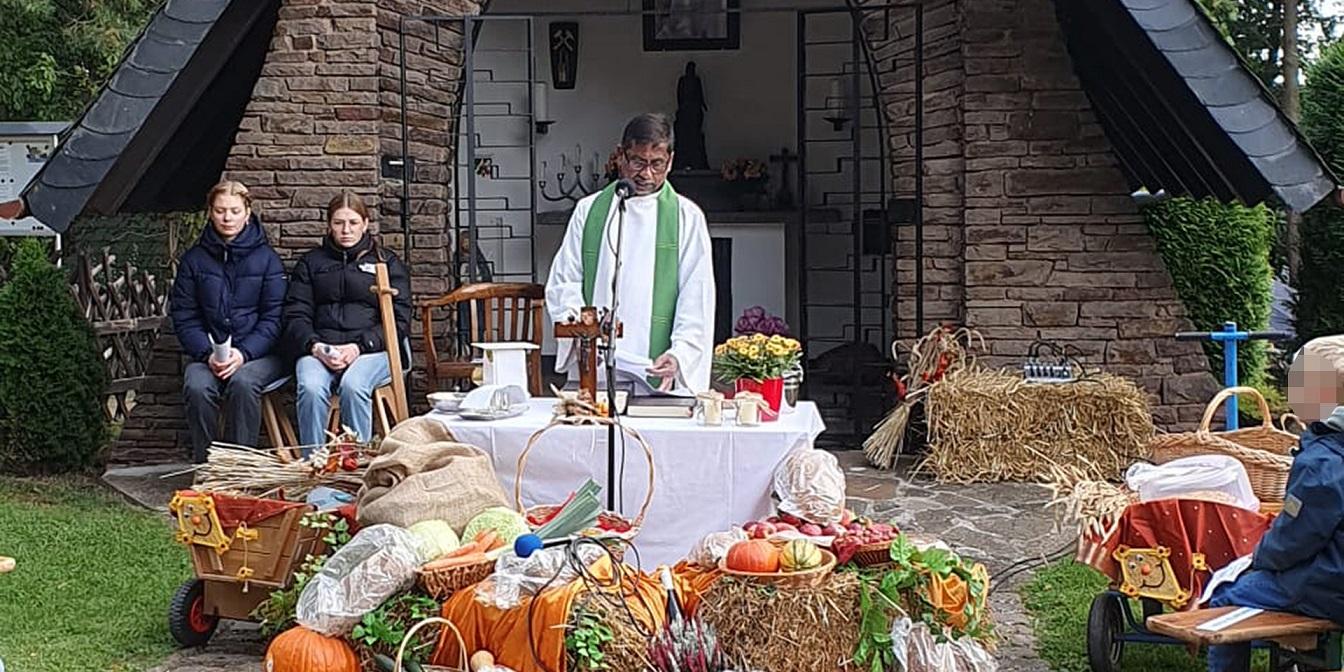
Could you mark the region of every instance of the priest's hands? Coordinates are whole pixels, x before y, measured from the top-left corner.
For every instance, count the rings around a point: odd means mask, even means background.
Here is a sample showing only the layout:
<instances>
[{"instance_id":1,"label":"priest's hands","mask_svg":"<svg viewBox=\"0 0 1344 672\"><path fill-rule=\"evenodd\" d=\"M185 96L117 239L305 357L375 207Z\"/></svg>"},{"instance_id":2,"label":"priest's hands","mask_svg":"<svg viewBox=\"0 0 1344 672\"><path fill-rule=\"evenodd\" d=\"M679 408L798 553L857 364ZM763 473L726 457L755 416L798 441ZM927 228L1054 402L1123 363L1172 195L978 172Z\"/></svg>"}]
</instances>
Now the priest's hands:
<instances>
[{"instance_id":1,"label":"priest's hands","mask_svg":"<svg viewBox=\"0 0 1344 672\"><path fill-rule=\"evenodd\" d=\"M646 370L649 375L662 378L662 382L658 389L661 391L669 391L673 388L680 370L679 363L675 356L670 353L665 353L656 359L651 367Z\"/></svg>"}]
</instances>

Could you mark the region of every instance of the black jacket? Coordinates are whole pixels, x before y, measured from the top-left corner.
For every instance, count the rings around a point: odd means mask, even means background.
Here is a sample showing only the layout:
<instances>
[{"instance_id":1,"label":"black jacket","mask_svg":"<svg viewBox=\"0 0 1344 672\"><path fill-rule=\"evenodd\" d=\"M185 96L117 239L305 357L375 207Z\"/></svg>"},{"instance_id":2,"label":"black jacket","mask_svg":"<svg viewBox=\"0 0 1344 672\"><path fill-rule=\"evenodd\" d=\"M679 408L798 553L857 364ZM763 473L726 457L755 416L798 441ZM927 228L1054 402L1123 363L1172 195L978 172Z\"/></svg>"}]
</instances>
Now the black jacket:
<instances>
[{"instance_id":1,"label":"black jacket","mask_svg":"<svg viewBox=\"0 0 1344 672\"><path fill-rule=\"evenodd\" d=\"M332 345L357 344L362 353L385 352L377 295L369 290L375 283L375 264L380 261L387 264L390 284L398 291L393 300L394 317L399 337L408 338L412 304L408 270L394 254L377 245L367 233L354 247L341 249L328 235L321 246L306 253L298 260L291 275L284 313L285 326L284 342L293 356L299 357L310 354L313 345L319 342Z\"/></svg>"},{"instance_id":2,"label":"black jacket","mask_svg":"<svg viewBox=\"0 0 1344 672\"><path fill-rule=\"evenodd\" d=\"M207 225L198 242L183 255L172 289L170 307L174 328L185 353L197 361L205 360L211 352L210 338L221 343L232 337L232 344L249 361L271 354L279 338L283 304L286 293L284 271L280 258L268 242L260 222L254 214L239 234L232 241L224 242L212 226Z\"/></svg>"}]
</instances>

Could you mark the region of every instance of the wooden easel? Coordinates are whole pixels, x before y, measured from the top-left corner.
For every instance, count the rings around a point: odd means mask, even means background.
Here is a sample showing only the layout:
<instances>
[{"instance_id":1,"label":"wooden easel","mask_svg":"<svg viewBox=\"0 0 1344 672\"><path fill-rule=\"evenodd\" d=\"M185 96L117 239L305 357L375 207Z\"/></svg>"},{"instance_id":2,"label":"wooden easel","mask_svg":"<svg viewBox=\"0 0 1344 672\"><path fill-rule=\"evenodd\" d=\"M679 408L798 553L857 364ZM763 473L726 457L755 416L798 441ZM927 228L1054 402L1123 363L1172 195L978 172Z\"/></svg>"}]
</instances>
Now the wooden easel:
<instances>
[{"instance_id":1,"label":"wooden easel","mask_svg":"<svg viewBox=\"0 0 1344 672\"><path fill-rule=\"evenodd\" d=\"M391 287L386 264L380 262L375 265L375 284L369 290L378 295L385 347L388 355L391 378L393 417L389 425L394 426L409 417L408 405L405 387L404 373L400 350L400 341L398 337L393 306L393 298L399 293L396 288ZM375 398L374 403L378 404L379 400Z\"/></svg>"}]
</instances>

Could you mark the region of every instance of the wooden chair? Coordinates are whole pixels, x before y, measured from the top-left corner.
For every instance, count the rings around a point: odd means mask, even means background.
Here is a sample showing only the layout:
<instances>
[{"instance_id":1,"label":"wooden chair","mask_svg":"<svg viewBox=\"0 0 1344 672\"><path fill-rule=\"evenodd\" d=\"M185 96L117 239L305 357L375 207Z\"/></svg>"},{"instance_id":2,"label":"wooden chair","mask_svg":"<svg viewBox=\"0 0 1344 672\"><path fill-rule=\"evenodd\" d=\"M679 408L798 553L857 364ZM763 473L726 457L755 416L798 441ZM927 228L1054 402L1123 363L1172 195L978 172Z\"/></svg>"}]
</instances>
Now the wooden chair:
<instances>
[{"instance_id":1,"label":"wooden chair","mask_svg":"<svg viewBox=\"0 0 1344 672\"><path fill-rule=\"evenodd\" d=\"M540 346L543 340L544 287L538 284L520 283L478 283L460 287L442 296L419 303L426 353L426 367L430 391L444 390L453 381L470 381L475 369L471 342L530 342ZM542 396L541 355L539 348L528 353L528 361L530 393L534 396ZM436 311L446 314L447 329L441 329L447 349L441 352L435 340L434 316ZM464 309L469 315L469 327L463 334L458 317Z\"/></svg>"}]
</instances>

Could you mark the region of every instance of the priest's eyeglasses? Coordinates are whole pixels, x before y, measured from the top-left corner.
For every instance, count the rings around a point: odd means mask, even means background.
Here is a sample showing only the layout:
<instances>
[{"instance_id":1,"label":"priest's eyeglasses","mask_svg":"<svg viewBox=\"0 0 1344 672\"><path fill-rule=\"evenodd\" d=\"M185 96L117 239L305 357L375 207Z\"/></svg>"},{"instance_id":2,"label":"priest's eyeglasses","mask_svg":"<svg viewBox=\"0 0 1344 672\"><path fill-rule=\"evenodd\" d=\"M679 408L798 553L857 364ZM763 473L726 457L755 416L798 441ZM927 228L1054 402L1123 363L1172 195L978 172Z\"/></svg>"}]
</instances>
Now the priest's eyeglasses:
<instances>
[{"instance_id":1,"label":"priest's eyeglasses","mask_svg":"<svg viewBox=\"0 0 1344 672\"><path fill-rule=\"evenodd\" d=\"M655 174L660 174L666 171L668 167L668 161L664 159L657 159L650 161L640 158L627 156L626 160L631 168L636 172L641 172L646 169L650 169Z\"/></svg>"}]
</instances>

